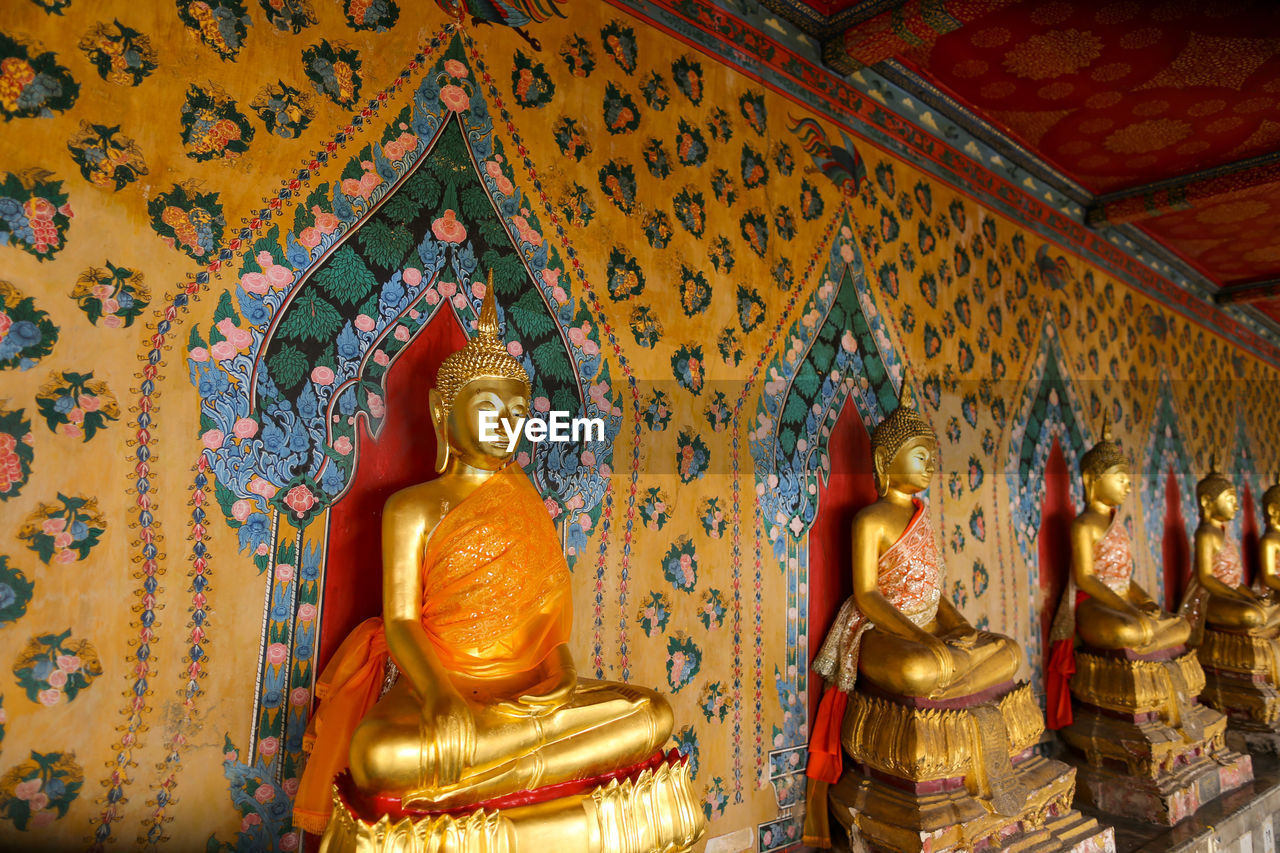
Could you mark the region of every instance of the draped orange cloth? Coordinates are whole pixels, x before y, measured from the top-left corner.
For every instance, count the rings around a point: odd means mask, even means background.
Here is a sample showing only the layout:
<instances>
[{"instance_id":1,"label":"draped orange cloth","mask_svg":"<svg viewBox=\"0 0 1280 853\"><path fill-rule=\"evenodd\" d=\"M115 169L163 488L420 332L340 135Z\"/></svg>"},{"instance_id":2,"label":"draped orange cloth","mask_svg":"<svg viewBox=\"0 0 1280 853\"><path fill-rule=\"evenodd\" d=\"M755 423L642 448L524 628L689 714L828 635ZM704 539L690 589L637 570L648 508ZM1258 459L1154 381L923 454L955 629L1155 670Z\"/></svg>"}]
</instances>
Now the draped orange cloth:
<instances>
[{"instance_id":1,"label":"draped orange cloth","mask_svg":"<svg viewBox=\"0 0 1280 853\"><path fill-rule=\"evenodd\" d=\"M556 531L541 497L518 465L510 464L495 473L443 517L429 536L422 568L422 624L437 659L447 671L475 678L492 678L534 671L555 648L569 640L572 622L570 575ZM381 618L372 618L360 624L344 641L326 667L315 689L319 703L308 726L303 748L310 753L293 807L295 825L309 832L323 832L331 811L330 786L335 776L347 766L351 737L359 722L379 698L389 651Z\"/></svg>"}]
</instances>

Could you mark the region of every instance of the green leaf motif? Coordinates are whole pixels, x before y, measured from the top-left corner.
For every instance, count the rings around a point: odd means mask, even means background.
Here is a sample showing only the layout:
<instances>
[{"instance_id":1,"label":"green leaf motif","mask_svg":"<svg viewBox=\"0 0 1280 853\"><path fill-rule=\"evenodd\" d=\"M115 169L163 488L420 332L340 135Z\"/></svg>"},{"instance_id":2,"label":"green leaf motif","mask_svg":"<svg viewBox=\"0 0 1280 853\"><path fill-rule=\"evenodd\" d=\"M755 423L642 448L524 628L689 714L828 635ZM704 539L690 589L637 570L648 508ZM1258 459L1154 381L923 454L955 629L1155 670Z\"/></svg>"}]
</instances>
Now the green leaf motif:
<instances>
[{"instance_id":1,"label":"green leaf motif","mask_svg":"<svg viewBox=\"0 0 1280 853\"><path fill-rule=\"evenodd\" d=\"M278 335L299 340L325 341L338 333L342 325L342 319L337 309L327 302L313 289L301 294L278 328Z\"/></svg>"},{"instance_id":2,"label":"green leaf motif","mask_svg":"<svg viewBox=\"0 0 1280 853\"><path fill-rule=\"evenodd\" d=\"M564 381L572 380L572 375L563 345L558 339L554 338L542 343L532 350L531 356L537 370L546 378L552 378Z\"/></svg>"},{"instance_id":3,"label":"green leaf motif","mask_svg":"<svg viewBox=\"0 0 1280 853\"><path fill-rule=\"evenodd\" d=\"M376 287L377 281L351 245L344 245L337 250L326 265L316 276L316 282L334 299L349 304L362 300ZM317 296L313 290L309 290L301 299L310 298L326 307L332 316L332 332L336 333L341 325L341 318L336 310ZM328 335L313 333L309 335L288 333L295 337L310 337L315 340L323 340ZM284 325L288 325L300 312L296 306L286 319ZM362 232L381 224L374 220L365 225ZM367 241L366 250L370 249Z\"/></svg>"},{"instance_id":4,"label":"green leaf motif","mask_svg":"<svg viewBox=\"0 0 1280 853\"><path fill-rule=\"evenodd\" d=\"M386 269L398 269L414 242L412 234L406 226L402 224L391 226L380 217L369 220L357 233L369 261ZM338 268L334 265L327 268L321 275L330 275ZM345 245L339 252L345 250L351 253L357 263L360 259ZM369 280L373 282L373 277L369 274ZM348 302L353 300L343 299Z\"/></svg>"},{"instance_id":5,"label":"green leaf motif","mask_svg":"<svg viewBox=\"0 0 1280 853\"><path fill-rule=\"evenodd\" d=\"M302 351L290 344L285 344L278 352L271 356L269 363L270 372L273 379L280 388L292 388L300 383L307 370L307 357Z\"/></svg>"}]
</instances>

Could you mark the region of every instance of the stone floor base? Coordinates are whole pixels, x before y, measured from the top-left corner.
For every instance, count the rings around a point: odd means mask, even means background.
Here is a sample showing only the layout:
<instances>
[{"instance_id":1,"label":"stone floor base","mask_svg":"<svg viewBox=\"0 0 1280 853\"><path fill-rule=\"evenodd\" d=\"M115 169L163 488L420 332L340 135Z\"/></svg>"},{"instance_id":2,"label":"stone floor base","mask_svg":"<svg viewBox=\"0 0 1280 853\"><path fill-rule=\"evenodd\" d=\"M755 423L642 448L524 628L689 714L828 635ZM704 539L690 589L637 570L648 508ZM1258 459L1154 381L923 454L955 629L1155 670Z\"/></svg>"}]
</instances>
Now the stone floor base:
<instances>
[{"instance_id":1,"label":"stone floor base","mask_svg":"<svg viewBox=\"0 0 1280 853\"><path fill-rule=\"evenodd\" d=\"M1025 805L1018 814L1000 815L962 789L929 793L912 792L880 779L848 771L830 793L830 811L848 834L851 851L878 853L949 853L976 849L1017 853L1115 853L1113 830L1071 808L1073 770L1060 762L1033 755L1016 764L1016 771L1028 791Z\"/></svg>"},{"instance_id":2,"label":"stone floor base","mask_svg":"<svg viewBox=\"0 0 1280 853\"><path fill-rule=\"evenodd\" d=\"M1195 814L1202 806L1224 793L1240 787L1252 780L1252 757L1225 749L1194 759L1154 778L1137 777L1077 762L1077 799L1103 812L1165 825L1172 825Z\"/></svg>"}]
</instances>

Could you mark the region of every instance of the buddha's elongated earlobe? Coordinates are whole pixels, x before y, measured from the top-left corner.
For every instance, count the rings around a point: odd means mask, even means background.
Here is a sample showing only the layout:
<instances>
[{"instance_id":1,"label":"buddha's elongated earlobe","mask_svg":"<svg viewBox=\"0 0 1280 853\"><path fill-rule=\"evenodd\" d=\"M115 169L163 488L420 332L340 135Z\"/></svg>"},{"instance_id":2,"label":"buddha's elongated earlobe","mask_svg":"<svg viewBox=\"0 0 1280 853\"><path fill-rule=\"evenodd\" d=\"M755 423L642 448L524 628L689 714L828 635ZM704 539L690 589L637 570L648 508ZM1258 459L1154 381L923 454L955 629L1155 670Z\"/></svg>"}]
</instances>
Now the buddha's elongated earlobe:
<instances>
[{"instance_id":1,"label":"buddha's elongated earlobe","mask_svg":"<svg viewBox=\"0 0 1280 853\"><path fill-rule=\"evenodd\" d=\"M443 472L449 460L450 452L447 431L446 416L442 398L438 390L433 388L429 393L429 406L436 442L436 455L434 468L437 473Z\"/></svg>"}]
</instances>

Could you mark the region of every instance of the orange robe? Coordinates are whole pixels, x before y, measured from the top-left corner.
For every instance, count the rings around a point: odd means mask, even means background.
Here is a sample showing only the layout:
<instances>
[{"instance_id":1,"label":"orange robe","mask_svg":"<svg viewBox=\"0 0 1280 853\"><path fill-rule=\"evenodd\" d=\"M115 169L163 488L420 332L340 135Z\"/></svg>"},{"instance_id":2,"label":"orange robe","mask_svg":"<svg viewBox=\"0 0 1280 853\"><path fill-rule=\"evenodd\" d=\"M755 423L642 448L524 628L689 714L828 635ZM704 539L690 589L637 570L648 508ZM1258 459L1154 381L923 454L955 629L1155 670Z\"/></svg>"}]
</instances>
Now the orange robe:
<instances>
[{"instance_id":1,"label":"orange robe","mask_svg":"<svg viewBox=\"0 0 1280 853\"><path fill-rule=\"evenodd\" d=\"M511 463L493 475L444 516L429 536L422 571L422 624L438 660L446 670L473 678L496 678L535 670L555 648L569 640L572 622L570 575L561 545L543 501L520 467ZM331 812L330 787L335 776L348 765L348 751L355 728L380 697L389 652L381 618L374 617L360 624L341 644L315 687L319 703L309 723L303 748L310 753L299 787L294 810L294 823L307 831L322 832Z\"/></svg>"}]
</instances>

